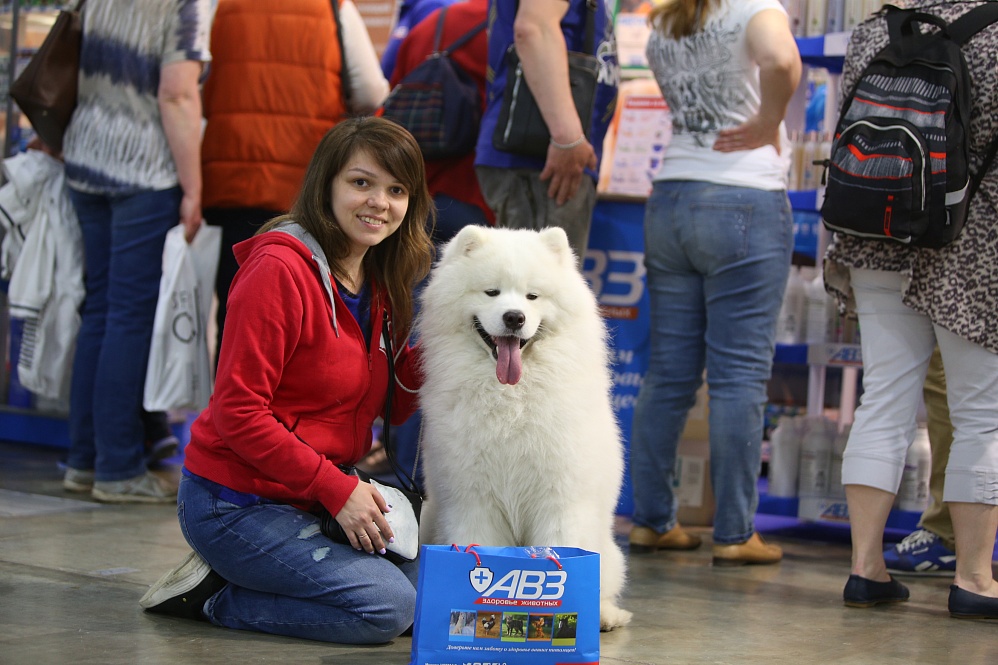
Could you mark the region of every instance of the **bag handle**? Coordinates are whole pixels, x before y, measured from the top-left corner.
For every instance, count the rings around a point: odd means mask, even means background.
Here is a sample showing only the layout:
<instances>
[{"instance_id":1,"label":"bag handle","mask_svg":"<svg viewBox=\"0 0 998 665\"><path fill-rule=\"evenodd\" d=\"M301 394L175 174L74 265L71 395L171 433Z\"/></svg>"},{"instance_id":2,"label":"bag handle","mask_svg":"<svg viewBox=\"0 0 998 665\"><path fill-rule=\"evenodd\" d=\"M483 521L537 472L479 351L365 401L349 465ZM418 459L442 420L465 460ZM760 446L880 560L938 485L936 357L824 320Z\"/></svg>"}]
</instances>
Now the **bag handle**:
<instances>
[{"instance_id":1,"label":"bag handle","mask_svg":"<svg viewBox=\"0 0 998 665\"><path fill-rule=\"evenodd\" d=\"M463 553L469 553L474 555L476 559L476 565L481 567L481 559L478 552L473 549L480 546L477 544L470 544L463 549ZM559 570L563 570L563 566L555 555L552 554L542 557L553 562ZM451 549L458 552L462 552L460 546L454 543L451 544ZM530 558L536 559L540 557L535 553L530 553Z\"/></svg>"},{"instance_id":2,"label":"bag handle","mask_svg":"<svg viewBox=\"0 0 998 665\"><path fill-rule=\"evenodd\" d=\"M470 544L462 551L465 553L469 553L473 554L476 559L476 565L481 567L481 559L478 553L472 548L478 547L478 544ZM462 552L460 546L452 543L451 549L458 552Z\"/></svg>"}]
</instances>

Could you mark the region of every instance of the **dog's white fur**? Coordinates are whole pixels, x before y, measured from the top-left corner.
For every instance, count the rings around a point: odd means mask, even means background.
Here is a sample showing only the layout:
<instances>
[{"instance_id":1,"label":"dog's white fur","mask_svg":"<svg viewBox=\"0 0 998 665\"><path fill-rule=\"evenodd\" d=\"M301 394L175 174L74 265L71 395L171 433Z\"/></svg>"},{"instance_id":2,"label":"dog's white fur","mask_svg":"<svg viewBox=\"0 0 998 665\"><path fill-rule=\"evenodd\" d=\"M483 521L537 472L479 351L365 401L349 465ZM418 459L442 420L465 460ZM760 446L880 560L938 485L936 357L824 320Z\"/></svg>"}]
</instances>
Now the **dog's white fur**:
<instances>
[{"instance_id":1,"label":"dog's white fur","mask_svg":"<svg viewBox=\"0 0 998 665\"><path fill-rule=\"evenodd\" d=\"M623 475L623 446L612 406L607 333L593 293L578 270L565 233L558 227L538 232L468 226L446 246L422 296L418 328L426 380L419 394L423 416L422 456L427 496L421 519L421 541L428 543L503 546L572 546L601 554L601 627L604 631L628 623L632 614L617 605L627 576L625 559L613 536L614 517ZM522 376L514 369L501 381L495 356L473 325L476 318L490 336L516 335L529 341L522 349ZM522 328L513 332L508 326L511 311L523 313Z\"/></svg>"}]
</instances>

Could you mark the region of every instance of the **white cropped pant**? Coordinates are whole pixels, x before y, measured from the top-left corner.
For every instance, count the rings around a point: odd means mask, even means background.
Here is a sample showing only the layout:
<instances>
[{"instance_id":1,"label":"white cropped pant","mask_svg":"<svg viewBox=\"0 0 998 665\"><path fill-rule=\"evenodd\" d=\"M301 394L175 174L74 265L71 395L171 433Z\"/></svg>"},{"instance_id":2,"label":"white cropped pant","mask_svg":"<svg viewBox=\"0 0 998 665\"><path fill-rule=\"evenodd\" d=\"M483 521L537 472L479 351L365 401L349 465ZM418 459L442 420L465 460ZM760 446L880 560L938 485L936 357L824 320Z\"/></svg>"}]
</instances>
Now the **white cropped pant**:
<instances>
[{"instance_id":1,"label":"white cropped pant","mask_svg":"<svg viewBox=\"0 0 998 665\"><path fill-rule=\"evenodd\" d=\"M928 317L904 305L901 300L902 275L897 272L851 269L851 277L860 325L863 363L863 393L843 458L842 483L870 486L896 494L900 484L907 449L914 438L916 414L931 355L938 342L945 370L948 402L954 434L945 480L943 501L998 505L998 355L934 324Z\"/></svg>"}]
</instances>

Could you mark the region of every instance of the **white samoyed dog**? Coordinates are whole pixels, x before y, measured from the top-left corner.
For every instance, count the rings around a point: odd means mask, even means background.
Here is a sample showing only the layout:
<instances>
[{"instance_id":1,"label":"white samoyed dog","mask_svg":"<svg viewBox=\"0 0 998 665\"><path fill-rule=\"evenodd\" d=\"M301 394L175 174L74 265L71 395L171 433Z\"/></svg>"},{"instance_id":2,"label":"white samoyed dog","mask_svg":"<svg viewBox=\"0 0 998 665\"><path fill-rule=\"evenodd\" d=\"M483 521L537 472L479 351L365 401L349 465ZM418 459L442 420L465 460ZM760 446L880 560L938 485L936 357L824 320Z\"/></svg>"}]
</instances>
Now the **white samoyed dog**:
<instances>
[{"instance_id":1,"label":"white samoyed dog","mask_svg":"<svg viewBox=\"0 0 998 665\"><path fill-rule=\"evenodd\" d=\"M607 333L594 295L576 266L576 259L561 228L550 228L540 232L466 226L447 244L423 293L418 325L426 380L419 393L423 417L422 455L427 495L421 518L421 542L497 546L570 546L600 553L601 568L601 628L607 631L630 622L631 613L617 606L627 575L624 555L614 540L614 517L623 475L623 447L612 405Z\"/></svg>"}]
</instances>

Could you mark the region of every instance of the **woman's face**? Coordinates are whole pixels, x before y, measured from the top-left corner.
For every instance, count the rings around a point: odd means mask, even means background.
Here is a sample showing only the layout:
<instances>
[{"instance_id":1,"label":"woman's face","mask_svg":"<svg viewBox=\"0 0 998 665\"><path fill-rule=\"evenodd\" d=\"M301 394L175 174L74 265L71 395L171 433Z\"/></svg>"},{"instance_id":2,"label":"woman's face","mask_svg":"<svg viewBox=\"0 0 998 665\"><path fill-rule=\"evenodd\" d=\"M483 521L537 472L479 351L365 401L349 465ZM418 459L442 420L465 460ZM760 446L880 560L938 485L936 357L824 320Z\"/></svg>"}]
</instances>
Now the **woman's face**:
<instances>
[{"instance_id":1,"label":"woman's face","mask_svg":"<svg viewBox=\"0 0 998 665\"><path fill-rule=\"evenodd\" d=\"M331 195L333 214L339 225L351 242L353 253L363 255L367 250L383 241L398 229L408 209L409 193L405 186L378 164L365 149L354 153L340 172L333 179Z\"/></svg>"}]
</instances>

